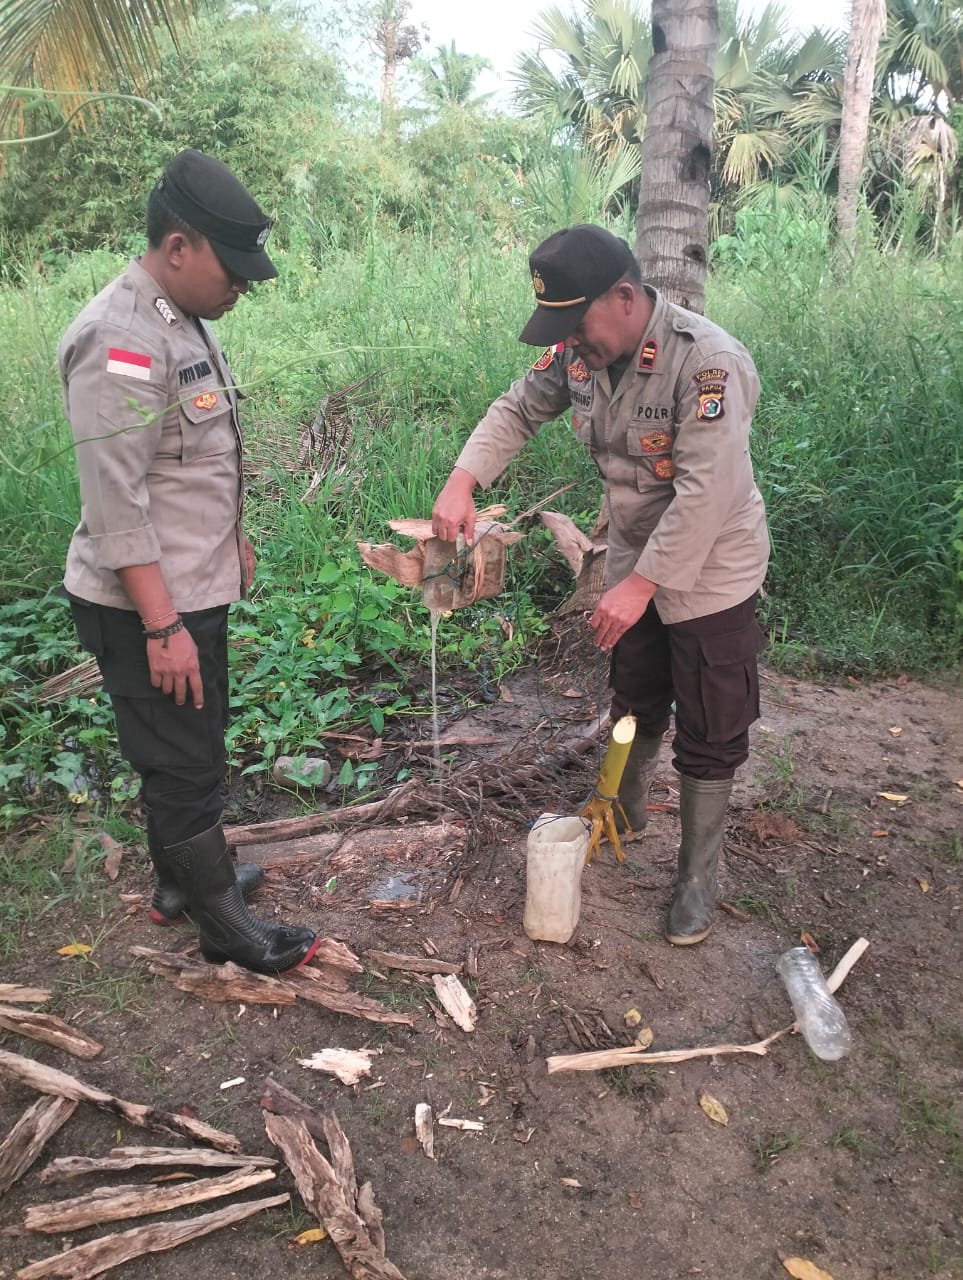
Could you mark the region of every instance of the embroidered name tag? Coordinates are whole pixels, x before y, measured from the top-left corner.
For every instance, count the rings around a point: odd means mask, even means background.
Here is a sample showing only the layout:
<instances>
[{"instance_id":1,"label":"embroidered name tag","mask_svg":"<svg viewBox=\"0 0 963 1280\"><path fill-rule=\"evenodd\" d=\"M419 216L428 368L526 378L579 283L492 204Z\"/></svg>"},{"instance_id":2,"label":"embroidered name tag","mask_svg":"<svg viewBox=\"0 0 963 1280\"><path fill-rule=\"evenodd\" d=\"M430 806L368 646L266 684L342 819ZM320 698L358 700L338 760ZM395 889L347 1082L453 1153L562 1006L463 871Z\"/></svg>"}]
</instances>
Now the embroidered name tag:
<instances>
[{"instance_id":1,"label":"embroidered name tag","mask_svg":"<svg viewBox=\"0 0 963 1280\"><path fill-rule=\"evenodd\" d=\"M202 377L210 375L212 372L211 366L207 360L202 360L191 365L183 367L178 370L178 375L179 385L184 385L192 383Z\"/></svg>"}]
</instances>

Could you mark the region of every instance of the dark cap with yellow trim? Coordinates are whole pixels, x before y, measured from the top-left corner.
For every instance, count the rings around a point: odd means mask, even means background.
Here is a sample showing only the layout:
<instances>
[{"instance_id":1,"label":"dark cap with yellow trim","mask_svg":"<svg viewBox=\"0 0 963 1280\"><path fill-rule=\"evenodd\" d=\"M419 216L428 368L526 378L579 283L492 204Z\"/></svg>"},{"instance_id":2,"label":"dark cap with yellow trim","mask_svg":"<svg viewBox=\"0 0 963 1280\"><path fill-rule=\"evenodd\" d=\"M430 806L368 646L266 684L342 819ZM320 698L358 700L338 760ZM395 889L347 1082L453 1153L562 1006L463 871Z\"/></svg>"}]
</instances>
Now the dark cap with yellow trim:
<instances>
[{"instance_id":1,"label":"dark cap with yellow trim","mask_svg":"<svg viewBox=\"0 0 963 1280\"><path fill-rule=\"evenodd\" d=\"M533 345L546 346L561 342L575 330L593 301L606 292L634 266L634 258L628 244L605 229L596 225L582 224L556 232L535 249L529 260L537 307L520 335L520 341Z\"/></svg>"},{"instance_id":2,"label":"dark cap with yellow trim","mask_svg":"<svg viewBox=\"0 0 963 1280\"><path fill-rule=\"evenodd\" d=\"M193 149L185 149L173 158L155 187L163 193L171 209L191 227L205 236L220 260L232 273L247 280L264 280L276 278L278 271L264 249L273 221L265 215L249 192L228 166L219 160Z\"/></svg>"}]
</instances>

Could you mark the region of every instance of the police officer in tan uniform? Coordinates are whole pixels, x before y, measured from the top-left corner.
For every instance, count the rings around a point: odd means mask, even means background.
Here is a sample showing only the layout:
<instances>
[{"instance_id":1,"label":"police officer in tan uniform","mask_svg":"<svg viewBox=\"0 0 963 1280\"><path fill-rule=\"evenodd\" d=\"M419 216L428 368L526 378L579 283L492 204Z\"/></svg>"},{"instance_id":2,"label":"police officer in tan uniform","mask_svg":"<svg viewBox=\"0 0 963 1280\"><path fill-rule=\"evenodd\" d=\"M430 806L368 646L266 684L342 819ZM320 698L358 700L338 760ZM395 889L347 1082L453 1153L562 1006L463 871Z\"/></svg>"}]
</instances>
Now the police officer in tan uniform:
<instances>
[{"instance_id":1,"label":"police officer in tan uniform","mask_svg":"<svg viewBox=\"0 0 963 1280\"><path fill-rule=\"evenodd\" d=\"M147 210L148 249L88 304L69 327L59 347L64 400L76 447L83 510L68 551L64 585L82 644L95 654L114 708L120 751L141 777L150 853L158 877L151 914L158 923L174 922L186 910L198 925L202 953L215 963L229 959L258 972L279 973L306 961L319 944L311 930L261 921L249 912L244 898L262 878L259 867L234 867L221 826L226 772L225 730L228 719L227 617L229 604L243 595L254 573L254 553L242 530L243 491L237 390L222 351L208 323L232 309L251 283L278 275L264 248L272 224L229 167L191 148L176 155L150 194Z\"/></svg>"},{"instance_id":2,"label":"police officer in tan uniform","mask_svg":"<svg viewBox=\"0 0 963 1280\"><path fill-rule=\"evenodd\" d=\"M754 481L747 440L760 382L745 347L711 322L670 303L644 283L629 245L600 227L585 225L558 231L531 253L530 266L537 306L520 339L548 349L490 408L468 440L433 509L433 529L444 539L472 538L475 518L473 489L489 486L541 426L571 408L574 428L593 456L604 482L610 517L605 592L589 622L599 649L611 653L612 717L635 713L638 730L618 795L633 831L641 831L658 750L675 701L674 767L680 774L681 845L666 929L668 941L681 945L701 942L711 929L727 806L736 769L748 756L748 727L759 715L757 655L765 643L755 616L755 598L765 576L769 547L763 501Z\"/></svg>"}]
</instances>

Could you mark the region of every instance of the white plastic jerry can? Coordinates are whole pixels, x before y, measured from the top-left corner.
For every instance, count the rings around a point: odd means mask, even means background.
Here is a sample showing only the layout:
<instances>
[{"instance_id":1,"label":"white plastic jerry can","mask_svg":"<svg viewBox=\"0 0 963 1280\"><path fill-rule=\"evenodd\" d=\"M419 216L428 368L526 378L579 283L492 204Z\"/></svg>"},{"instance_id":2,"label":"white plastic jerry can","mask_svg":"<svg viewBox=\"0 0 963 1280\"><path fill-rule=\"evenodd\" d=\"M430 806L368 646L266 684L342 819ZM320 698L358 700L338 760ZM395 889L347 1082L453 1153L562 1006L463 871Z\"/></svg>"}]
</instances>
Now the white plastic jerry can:
<instances>
[{"instance_id":1,"label":"white plastic jerry can","mask_svg":"<svg viewBox=\"0 0 963 1280\"><path fill-rule=\"evenodd\" d=\"M590 833L587 825L580 817L543 814L536 821L529 834L527 844L526 898L523 919L523 929L529 938L563 943L568 942L574 934L579 920L581 897L581 876L585 861Z\"/></svg>"}]
</instances>

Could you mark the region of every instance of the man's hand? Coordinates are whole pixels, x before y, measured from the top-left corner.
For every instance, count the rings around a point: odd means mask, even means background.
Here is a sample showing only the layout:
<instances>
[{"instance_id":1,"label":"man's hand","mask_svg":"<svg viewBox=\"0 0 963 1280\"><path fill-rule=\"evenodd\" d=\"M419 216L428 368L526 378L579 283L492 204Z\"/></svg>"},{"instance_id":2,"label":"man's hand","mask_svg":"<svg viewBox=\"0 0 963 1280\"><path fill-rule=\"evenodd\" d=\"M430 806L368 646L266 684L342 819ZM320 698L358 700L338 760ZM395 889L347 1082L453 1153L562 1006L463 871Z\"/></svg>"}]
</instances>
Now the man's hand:
<instances>
[{"instance_id":1,"label":"man's hand","mask_svg":"<svg viewBox=\"0 0 963 1280\"><path fill-rule=\"evenodd\" d=\"M173 694L176 705L184 705L189 687L193 704L196 709L203 707L203 690L196 644L188 631L184 629L165 639L146 640L147 656L153 688L160 688L165 695Z\"/></svg>"},{"instance_id":2,"label":"man's hand","mask_svg":"<svg viewBox=\"0 0 963 1280\"><path fill-rule=\"evenodd\" d=\"M454 467L432 510L432 530L435 535L447 541L454 542L462 531L468 546L473 545L476 511L472 494L477 482L474 476L462 468Z\"/></svg>"},{"instance_id":3,"label":"man's hand","mask_svg":"<svg viewBox=\"0 0 963 1280\"><path fill-rule=\"evenodd\" d=\"M610 651L629 628L642 617L657 588L656 584L634 572L625 579L607 591L602 597L589 623L594 633L594 640L598 648L604 652Z\"/></svg>"}]
</instances>

